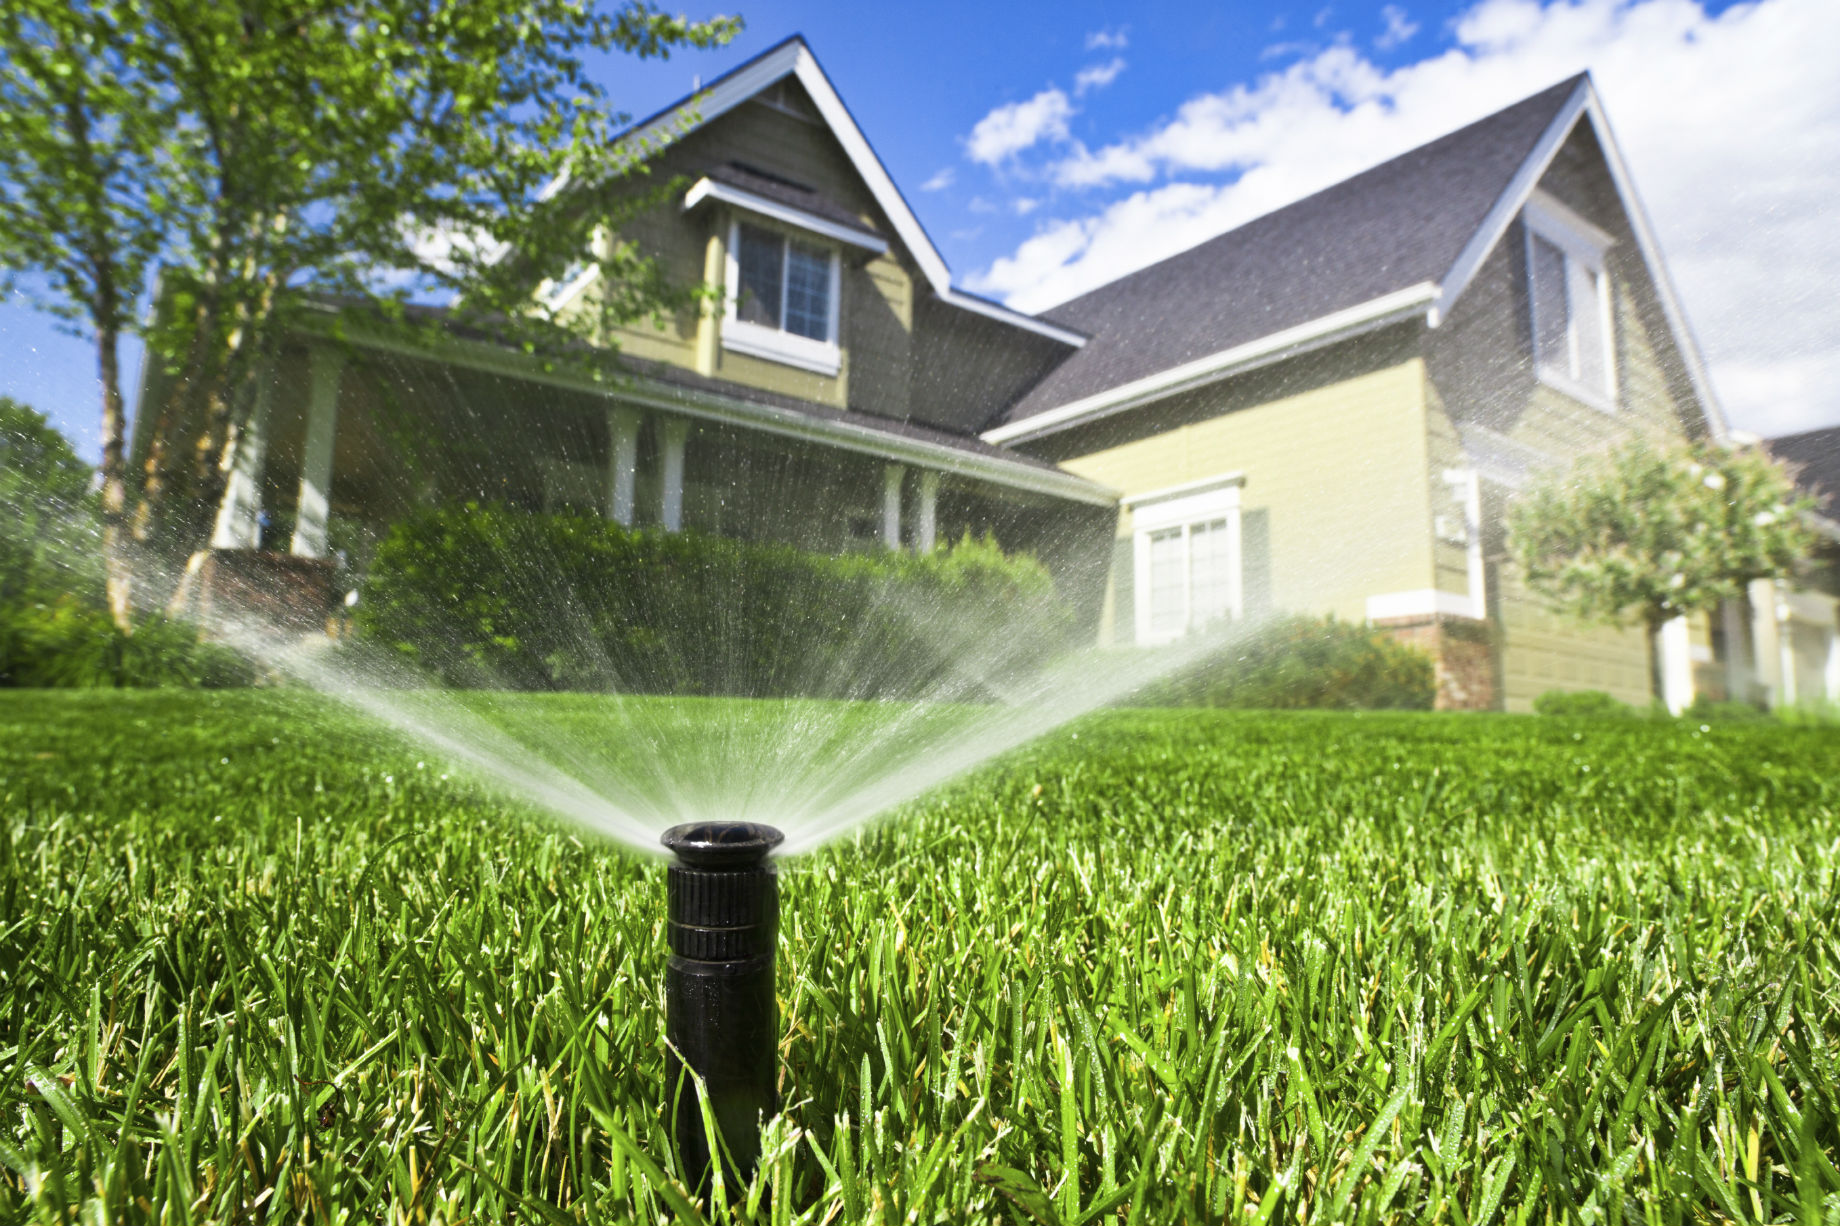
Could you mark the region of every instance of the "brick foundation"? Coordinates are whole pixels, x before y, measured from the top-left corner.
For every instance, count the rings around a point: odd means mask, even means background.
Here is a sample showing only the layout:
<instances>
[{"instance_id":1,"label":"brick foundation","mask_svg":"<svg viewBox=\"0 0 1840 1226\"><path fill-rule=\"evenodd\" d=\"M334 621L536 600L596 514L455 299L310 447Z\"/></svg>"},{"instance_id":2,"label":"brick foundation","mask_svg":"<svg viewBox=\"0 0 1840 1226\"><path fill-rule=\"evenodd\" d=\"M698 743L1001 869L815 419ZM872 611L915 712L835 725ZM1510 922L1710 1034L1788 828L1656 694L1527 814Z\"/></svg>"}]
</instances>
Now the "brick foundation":
<instances>
[{"instance_id":1,"label":"brick foundation","mask_svg":"<svg viewBox=\"0 0 1840 1226\"><path fill-rule=\"evenodd\" d=\"M334 592L335 562L261 550L204 550L193 555L168 610L209 627L231 619L250 619L275 629L302 632L326 632L337 608Z\"/></svg>"},{"instance_id":2,"label":"brick foundation","mask_svg":"<svg viewBox=\"0 0 1840 1226\"><path fill-rule=\"evenodd\" d=\"M1435 708L1439 710L1492 710L1497 708L1495 643L1492 623L1465 617L1436 615L1375 620L1374 625L1396 640L1425 652L1434 661L1436 680Z\"/></svg>"}]
</instances>

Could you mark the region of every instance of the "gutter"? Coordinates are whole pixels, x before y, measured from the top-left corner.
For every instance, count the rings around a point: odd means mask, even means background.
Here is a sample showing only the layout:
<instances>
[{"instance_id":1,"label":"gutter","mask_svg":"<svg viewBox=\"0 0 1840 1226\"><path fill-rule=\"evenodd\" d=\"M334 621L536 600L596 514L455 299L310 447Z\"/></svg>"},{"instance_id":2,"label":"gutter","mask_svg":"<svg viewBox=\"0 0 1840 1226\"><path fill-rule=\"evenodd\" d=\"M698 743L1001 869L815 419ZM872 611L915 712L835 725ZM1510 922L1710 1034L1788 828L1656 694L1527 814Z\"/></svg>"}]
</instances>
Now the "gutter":
<instances>
[{"instance_id":1,"label":"gutter","mask_svg":"<svg viewBox=\"0 0 1840 1226\"><path fill-rule=\"evenodd\" d=\"M1310 352L1406 320L1426 317L1441 292L1436 284L1425 282L1257 339L983 433L983 440L996 446L1039 438Z\"/></svg>"},{"instance_id":2,"label":"gutter","mask_svg":"<svg viewBox=\"0 0 1840 1226\"><path fill-rule=\"evenodd\" d=\"M850 422L817 417L797 411L635 375L614 386L563 371L533 370L517 354L484 342L452 339L433 349L394 338L358 332L348 327L339 339L362 348L418 360L438 362L726 424L975 479L1016 490L1107 508L1116 506L1118 492L1063 470L1037 467L1004 457L982 455L926 440L909 438ZM331 322L301 330L332 340Z\"/></svg>"}]
</instances>

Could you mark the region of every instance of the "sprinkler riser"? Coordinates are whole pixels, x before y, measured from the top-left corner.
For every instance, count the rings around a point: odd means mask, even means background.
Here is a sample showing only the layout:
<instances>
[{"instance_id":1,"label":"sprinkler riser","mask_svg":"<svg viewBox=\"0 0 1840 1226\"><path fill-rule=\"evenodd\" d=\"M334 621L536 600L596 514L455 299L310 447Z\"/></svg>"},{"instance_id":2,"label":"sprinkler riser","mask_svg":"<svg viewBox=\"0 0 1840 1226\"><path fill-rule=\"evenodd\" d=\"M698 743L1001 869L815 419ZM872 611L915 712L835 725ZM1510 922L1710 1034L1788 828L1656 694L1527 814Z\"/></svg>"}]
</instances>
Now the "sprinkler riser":
<instances>
[{"instance_id":1,"label":"sprinkler riser","mask_svg":"<svg viewBox=\"0 0 1840 1226\"><path fill-rule=\"evenodd\" d=\"M775 975L778 909L777 872L765 856L784 836L769 827L733 823L675 827L662 839L679 857L667 872L668 932L672 953L665 974L666 1024L665 1097L671 1132L686 1183L697 1192L706 1192L718 1157L710 1145L692 1071L702 1080L721 1143L729 1155L723 1171L731 1188L746 1183L758 1165L761 1121L776 1112L778 1026Z\"/></svg>"}]
</instances>

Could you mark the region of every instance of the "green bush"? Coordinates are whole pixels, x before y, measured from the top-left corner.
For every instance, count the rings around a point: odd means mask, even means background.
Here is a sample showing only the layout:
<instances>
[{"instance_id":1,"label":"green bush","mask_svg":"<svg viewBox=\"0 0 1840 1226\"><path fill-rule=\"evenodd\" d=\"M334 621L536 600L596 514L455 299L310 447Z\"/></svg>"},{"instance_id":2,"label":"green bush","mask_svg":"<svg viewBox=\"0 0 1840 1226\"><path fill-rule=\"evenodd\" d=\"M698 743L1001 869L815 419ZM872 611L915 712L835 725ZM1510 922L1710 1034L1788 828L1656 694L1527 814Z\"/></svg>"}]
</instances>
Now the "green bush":
<instances>
[{"instance_id":1,"label":"green bush","mask_svg":"<svg viewBox=\"0 0 1840 1226\"><path fill-rule=\"evenodd\" d=\"M1750 722L1769 721L1772 717L1770 712L1750 703L1734 700L1714 700L1701 695L1681 713L1688 720L1710 723L1717 722Z\"/></svg>"},{"instance_id":2,"label":"green bush","mask_svg":"<svg viewBox=\"0 0 1840 1226\"><path fill-rule=\"evenodd\" d=\"M1636 718L1645 715L1645 709L1630 705L1601 690L1569 690L1551 689L1536 697L1533 705L1536 713L1543 716L1575 718Z\"/></svg>"},{"instance_id":3,"label":"green bush","mask_svg":"<svg viewBox=\"0 0 1840 1226\"><path fill-rule=\"evenodd\" d=\"M245 658L229 648L201 640L197 627L158 615L140 620L132 634L123 633L105 611L66 597L48 603L18 604L0 608L0 687L120 688L137 687L226 688L252 684L255 670Z\"/></svg>"},{"instance_id":4,"label":"green bush","mask_svg":"<svg viewBox=\"0 0 1840 1226\"><path fill-rule=\"evenodd\" d=\"M377 547L354 617L360 631L447 684L532 689L583 689L682 694L832 697L977 696L1001 673L1037 662L1063 645L1073 616L1044 568L1030 557L1004 555L994 542L970 540L923 557L893 552L829 556L696 534L631 530L592 516L534 514L502 506L471 505L426 511L396 524Z\"/></svg>"},{"instance_id":5,"label":"green bush","mask_svg":"<svg viewBox=\"0 0 1840 1226\"><path fill-rule=\"evenodd\" d=\"M1436 695L1435 667L1427 654L1393 640L1385 632L1335 619L1292 615L1275 618L1233 640L1226 648L1146 689L1134 700L1144 705L1279 709L1431 709Z\"/></svg>"}]
</instances>

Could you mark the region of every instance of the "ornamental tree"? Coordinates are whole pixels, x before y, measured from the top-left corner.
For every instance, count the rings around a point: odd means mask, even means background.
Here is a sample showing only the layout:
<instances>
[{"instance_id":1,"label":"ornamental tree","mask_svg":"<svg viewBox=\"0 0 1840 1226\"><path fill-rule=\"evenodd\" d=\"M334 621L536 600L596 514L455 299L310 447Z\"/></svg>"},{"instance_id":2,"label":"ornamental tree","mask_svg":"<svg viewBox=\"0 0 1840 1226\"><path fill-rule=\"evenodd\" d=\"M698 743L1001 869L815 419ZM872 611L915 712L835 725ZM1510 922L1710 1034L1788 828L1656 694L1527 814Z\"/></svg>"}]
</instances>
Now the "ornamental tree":
<instances>
[{"instance_id":1,"label":"ornamental tree","mask_svg":"<svg viewBox=\"0 0 1840 1226\"><path fill-rule=\"evenodd\" d=\"M1581 460L1571 471L1523 494L1509 510L1507 550L1529 586L1561 610L1583 621L1616 625L1642 625L1653 650L1662 626L1677 616L1714 609L1723 600L1740 596L1753 580L1791 577L1799 572L1817 543L1810 519L1814 503L1797 489L1787 470L1756 447L1728 447L1706 441L1665 449L1640 439Z\"/></svg>"},{"instance_id":2,"label":"ornamental tree","mask_svg":"<svg viewBox=\"0 0 1840 1226\"><path fill-rule=\"evenodd\" d=\"M406 328L409 301L436 302L492 324L530 354L569 352L575 336L683 305L654 265L624 244L592 241L594 232L651 203L646 190L601 191L590 209L580 185L605 186L644 172L646 153L617 139L626 122L588 61L610 54L650 57L727 42L740 28L733 17L693 24L641 0L382 0L13 0L0 8L0 270L17 287L97 340L103 401L103 505L111 546L121 548L124 528L154 553L182 556L200 543L227 472L228 451L253 400L254 377L309 299ZM114 353L119 336L140 329L174 393L167 403L142 406L147 452L140 473L123 472L124 413ZM587 257L601 266L600 311L559 317L534 290ZM163 268L159 309L145 326L138 308L154 265ZM111 588L118 620L128 621L125 567L114 567Z\"/></svg>"}]
</instances>

